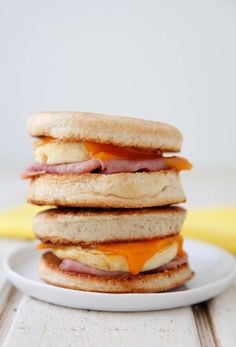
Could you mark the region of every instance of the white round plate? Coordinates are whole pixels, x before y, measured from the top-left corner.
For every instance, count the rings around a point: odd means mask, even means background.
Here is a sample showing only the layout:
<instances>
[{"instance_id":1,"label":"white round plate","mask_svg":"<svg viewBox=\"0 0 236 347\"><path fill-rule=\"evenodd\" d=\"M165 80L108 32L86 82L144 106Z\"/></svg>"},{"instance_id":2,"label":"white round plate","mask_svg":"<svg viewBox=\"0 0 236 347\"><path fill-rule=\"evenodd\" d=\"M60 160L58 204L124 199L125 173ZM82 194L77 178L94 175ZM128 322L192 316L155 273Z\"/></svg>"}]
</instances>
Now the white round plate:
<instances>
[{"instance_id":1,"label":"white round plate","mask_svg":"<svg viewBox=\"0 0 236 347\"><path fill-rule=\"evenodd\" d=\"M74 308L107 311L142 311L168 309L195 304L211 298L217 295L229 286L235 275L235 258L229 253L215 246L197 241L193 240L185 240L185 250L189 253L190 266L196 275L187 284L174 290L162 293L132 294L110 294L78 291L56 287L45 283L40 280L37 272L38 264L42 251L37 250L34 243L17 249L10 253L5 260L4 265L5 271L8 278L14 285L26 294L38 299L55 304Z\"/></svg>"}]
</instances>

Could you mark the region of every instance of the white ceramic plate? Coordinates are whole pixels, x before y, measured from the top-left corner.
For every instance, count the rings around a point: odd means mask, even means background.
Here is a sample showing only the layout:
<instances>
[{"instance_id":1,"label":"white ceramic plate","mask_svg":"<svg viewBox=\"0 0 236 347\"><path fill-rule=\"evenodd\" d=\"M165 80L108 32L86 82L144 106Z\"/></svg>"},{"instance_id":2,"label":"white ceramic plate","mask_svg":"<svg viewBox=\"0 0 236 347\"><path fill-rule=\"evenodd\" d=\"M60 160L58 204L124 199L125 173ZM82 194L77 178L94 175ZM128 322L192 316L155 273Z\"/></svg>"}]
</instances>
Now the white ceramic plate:
<instances>
[{"instance_id":1,"label":"white ceramic plate","mask_svg":"<svg viewBox=\"0 0 236 347\"><path fill-rule=\"evenodd\" d=\"M171 291L163 293L131 294L108 294L78 291L56 287L45 283L41 281L37 274L38 262L42 252L35 248L35 243L17 249L10 253L5 260L4 265L5 271L8 278L14 285L26 294L38 299L55 304L74 308L107 311L142 311L168 309L195 304L211 298L217 295L229 286L235 275L235 259L232 255L221 249L212 245L192 240L185 240L185 250L189 253L190 265L195 273L193 279L183 286Z\"/></svg>"}]
</instances>

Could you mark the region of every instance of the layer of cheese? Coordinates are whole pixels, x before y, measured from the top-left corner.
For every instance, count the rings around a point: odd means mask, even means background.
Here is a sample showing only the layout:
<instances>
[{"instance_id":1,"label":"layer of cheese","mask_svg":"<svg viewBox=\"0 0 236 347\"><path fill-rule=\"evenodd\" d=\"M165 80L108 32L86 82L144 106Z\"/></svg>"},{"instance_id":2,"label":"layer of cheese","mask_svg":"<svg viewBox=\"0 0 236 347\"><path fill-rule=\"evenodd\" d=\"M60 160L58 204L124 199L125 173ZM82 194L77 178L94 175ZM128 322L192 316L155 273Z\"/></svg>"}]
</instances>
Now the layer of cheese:
<instances>
[{"instance_id":1,"label":"layer of cheese","mask_svg":"<svg viewBox=\"0 0 236 347\"><path fill-rule=\"evenodd\" d=\"M166 264L176 257L176 254L183 255L182 244L182 237L178 236L156 240L128 242L101 244L93 247L67 246L62 247L56 246L52 247L52 251L59 259L72 259L80 262L84 264L98 269L110 271L120 271L129 272L133 274L137 274L144 271L149 271ZM40 246L39 248L44 248L44 246Z\"/></svg>"},{"instance_id":2,"label":"layer of cheese","mask_svg":"<svg viewBox=\"0 0 236 347\"><path fill-rule=\"evenodd\" d=\"M90 154L91 159L92 158L102 159L104 160L115 159L138 160L152 159L156 158L162 154L159 150L144 150L136 148L125 147L117 146L110 144L104 144L89 142L85 142L86 149L87 149Z\"/></svg>"},{"instance_id":3,"label":"layer of cheese","mask_svg":"<svg viewBox=\"0 0 236 347\"><path fill-rule=\"evenodd\" d=\"M160 151L151 151L132 148L115 146L110 144L101 144L89 142L65 142L55 139L49 138L45 138L34 143L34 151L35 161L41 164L60 164L86 161L90 159L100 159L105 160L114 159L137 160L160 158ZM183 170L188 170L192 168L192 164L184 158L180 157L161 157L161 159L165 161L169 168L173 168L178 171Z\"/></svg>"}]
</instances>

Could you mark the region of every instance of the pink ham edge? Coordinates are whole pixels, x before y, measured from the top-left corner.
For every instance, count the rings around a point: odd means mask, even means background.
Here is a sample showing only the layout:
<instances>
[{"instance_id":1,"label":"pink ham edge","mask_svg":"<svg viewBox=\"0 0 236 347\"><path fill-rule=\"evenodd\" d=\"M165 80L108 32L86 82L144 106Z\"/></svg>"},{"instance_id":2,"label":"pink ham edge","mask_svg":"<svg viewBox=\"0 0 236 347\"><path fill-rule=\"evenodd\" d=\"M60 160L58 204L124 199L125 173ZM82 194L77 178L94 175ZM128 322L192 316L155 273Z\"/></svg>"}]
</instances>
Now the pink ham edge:
<instances>
[{"instance_id":1,"label":"pink ham edge","mask_svg":"<svg viewBox=\"0 0 236 347\"><path fill-rule=\"evenodd\" d=\"M60 265L60 269L64 271L68 271L73 272L87 274L98 276L111 276L112 273L112 276L122 276L126 274L125 272L117 271L112 272L110 271L102 270L91 267L84 264L78 261L73 260L69 259L64 259Z\"/></svg>"},{"instance_id":2,"label":"pink ham edge","mask_svg":"<svg viewBox=\"0 0 236 347\"><path fill-rule=\"evenodd\" d=\"M100 168L101 166L100 161L98 160L90 160L85 162L77 163L64 164L50 165L44 164L34 163L28 168L26 170L22 175L22 178L25 179L31 178L31 177L47 173L52 174L63 174L76 173L78 174L89 173Z\"/></svg>"},{"instance_id":3,"label":"pink ham edge","mask_svg":"<svg viewBox=\"0 0 236 347\"><path fill-rule=\"evenodd\" d=\"M102 160L100 161L102 166L101 171L101 173L108 174L126 172L131 172L131 173L139 171L144 171L153 172L165 169L168 169L168 167L162 158L155 158L157 159L135 160Z\"/></svg>"},{"instance_id":4,"label":"pink ham edge","mask_svg":"<svg viewBox=\"0 0 236 347\"><path fill-rule=\"evenodd\" d=\"M127 272L115 271L109 271L97 269L86 265L81 263L81 262L69 259L64 259L59 266L62 271L66 271L84 274L87 274L97 276L123 277L130 277L135 276ZM154 273L162 271L166 271L176 269L180 266L186 263L187 263L188 259L186 255L186 257L181 257L177 256L176 258L169 262L169 263L158 268L148 272L149 273Z\"/></svg>"},{"instance_id":5,"label":"pink ham edge","mask_svg":"<svg viewBox=\"0 0 236 347\"><path fill-rule=\"evenodd\" d=\"M158 159L136 160L106 160L94 159L83 162L75 163L64 164L48 165L44 164L34 163L28 168L25 171L22 175L22 179L27 179L36 176L48 173L49 174L81 174L90 173L95 171L99 173L107 174L120 173L131 173L139 171L155 172L156 171L168 169L168 167L162 158L156 158Z\"/></svg>"}]
</instances>

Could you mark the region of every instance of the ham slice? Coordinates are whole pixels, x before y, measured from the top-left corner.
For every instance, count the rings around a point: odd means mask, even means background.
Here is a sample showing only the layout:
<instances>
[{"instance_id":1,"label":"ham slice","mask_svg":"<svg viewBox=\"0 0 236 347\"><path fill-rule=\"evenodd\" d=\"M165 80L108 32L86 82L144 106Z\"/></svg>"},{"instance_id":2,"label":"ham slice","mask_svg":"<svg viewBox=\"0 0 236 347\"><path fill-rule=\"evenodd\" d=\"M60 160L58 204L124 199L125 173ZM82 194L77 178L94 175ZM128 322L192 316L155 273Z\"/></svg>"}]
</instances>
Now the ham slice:
<instances>
[{"instance_id":1,"label":"ham slice","mask_svg":"<svg viewBox=\"0 0 236 347\"><path fill-rule=\"evenodd\" d=\"M166 271L176 269L180 266L187 263L188 259L188 257L186 256L181 256L183 257L177 256L173 260L166 264L158 268L159 269L152 270L152 272L161 271Z\"/></svg>"},{"instance_id":2,"label":"ham slice","mask_svg":"<svg viewBox=\"0 0 236 347\"><path fill-rule=\"evenodd\" d=\"M40 175L48 173L51 174L62 174L77 173L75 174L89 173L101 168L101 165L99 160L91 160L87 161L78 163L62 164L50 165L44 164L34 163L23 173L22 178L31 178L31 177Z\"/></svg>"},{"instance_id":3,"label":"ham slice","mask_svg":"<svg viewBox=\"0 0 236 347\"><path fill-rule=\"evenodd\" d=\"M136 160L106 160L94 159L83 162L64 164L60 164L50 165L44 164L34 163L23 173L22 178L27 179L36 176L48 173L49 174L82 174L96 172L106 174L121 173L125 173L129 172L132 173L140 171L151 172L168 169L168 166L161 157L156 159Z\"/></svg>"},{"instance_id":4,"label":"ham slice","mask_svg":"<svg viewBox=\"0 0 236 347\"><path fill-rule=\"evenodd\" d=\"M159 158L154 159L138 160L106 160L101 161L101 173L108 174L126 172L124 173L130 172L132 172L131 173L140 171L153 172L169 168L161 157Z\"/></svg>"},{"instance_id":5,"label":"ham slice","mask_svg":"<svg viewBox=\"0 0 236 347\"><path fill-rule=\"evenodd\" d=\"M117 271L108 271L94 268L81 263L81 262L69 259L64 259L60 265L60 269L66 271L74 272L79 273L88 274L98 276L123 276L127 274L128 273Z\"/></svg>"},{"instance_id":6,"label":"ham slice","mask_svg":"<svg viewBox=\"0 0 236 347\"><path fill-rule=\"evenodd\" d=\"M64 271L74 272L79 273L92 275L97 276L102 276L119 277L125 277L123 278L135 276L127 272L115 271L109 271L97 269L86 265L81 263L81 262L69 259L65 259L61 262L60 267L60 269ZM187 263L187 257L181 257L177 256L176 258L169 262L169 263L158 268L150 271L147 273L154 273L162 271L167 271L175 269L184 264Z\"/></svg>"}]
</instances>

